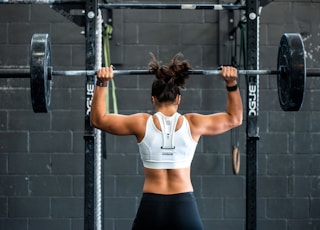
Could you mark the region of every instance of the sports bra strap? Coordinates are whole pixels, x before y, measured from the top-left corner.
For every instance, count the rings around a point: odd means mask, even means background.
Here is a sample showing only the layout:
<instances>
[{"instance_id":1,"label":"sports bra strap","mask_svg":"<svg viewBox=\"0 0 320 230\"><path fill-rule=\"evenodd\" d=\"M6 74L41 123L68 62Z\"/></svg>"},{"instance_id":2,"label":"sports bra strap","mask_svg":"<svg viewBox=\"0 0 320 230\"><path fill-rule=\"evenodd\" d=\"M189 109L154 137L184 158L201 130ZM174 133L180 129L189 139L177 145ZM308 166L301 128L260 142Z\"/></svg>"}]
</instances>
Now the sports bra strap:
<instances>
[{"instance_id":1,"label":"sports bra strap","mask_svg":"<svg viewBox=\"0 0 320 230\"><path fill-rule=\"evenodd\" d=\"M164 115L160 112L155 113L159 121L161 129L163 143L161 149L173 149L175 148L174 143L174 134L178 120L180 116L180 114L179 113L175 113L173 116L169 117L168 117Z\"/></svg>"}]
</instances>

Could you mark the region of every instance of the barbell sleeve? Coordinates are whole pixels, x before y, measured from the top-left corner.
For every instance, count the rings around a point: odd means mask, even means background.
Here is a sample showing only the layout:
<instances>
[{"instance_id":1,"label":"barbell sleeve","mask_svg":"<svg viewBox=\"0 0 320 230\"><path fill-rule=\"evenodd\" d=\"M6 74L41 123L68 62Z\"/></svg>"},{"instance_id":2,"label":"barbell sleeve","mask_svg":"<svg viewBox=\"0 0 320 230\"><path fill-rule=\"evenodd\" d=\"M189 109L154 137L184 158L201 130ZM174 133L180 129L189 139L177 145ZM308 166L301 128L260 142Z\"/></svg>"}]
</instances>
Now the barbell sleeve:
<instances>
[{"instance_id":1,"label":"barbell sleeve","mask_svg":"<svg viewBox=\"0 0 320 230\"><path fill-rule=\"evenodd\" d=\"M28 66L24 66L22 67L4 67L0 68L0 78L30 78L30 68Z\"/></svg>"},{"instance_id":2,"label":"barbell sleeve","mask_svg":"<svg viewBox=\"0 0 320 230\"><path fill-rule=\"evenodd\" d=\"M306 71L306 76L309 77L315 77L320 76L320 69L318 68L307 68Z\"/></svg>"}]
</instances>

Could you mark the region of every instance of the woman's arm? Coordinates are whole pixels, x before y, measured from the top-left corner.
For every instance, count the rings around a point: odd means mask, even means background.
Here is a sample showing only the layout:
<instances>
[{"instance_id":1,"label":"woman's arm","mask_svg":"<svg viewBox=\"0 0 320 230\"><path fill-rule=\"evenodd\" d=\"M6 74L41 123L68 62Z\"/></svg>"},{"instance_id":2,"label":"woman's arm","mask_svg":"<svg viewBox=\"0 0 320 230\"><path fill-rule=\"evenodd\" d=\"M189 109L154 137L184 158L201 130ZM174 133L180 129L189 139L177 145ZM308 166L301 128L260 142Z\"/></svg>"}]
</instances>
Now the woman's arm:
<instances>
[{"instance_id":1,"label":"woman's arm","mask_svg":"<svg viewBox=\"0 0 320 230\"><path fill-rule=\"evenodd\" d=\"M226 90L228 95L227 96L226 111L222 113L210 114L211 115L191 114L187 114L186 116L189 121L191 129L192 134L195 140L199 139L201 135L212 135L219 134L225 132L242 124L243 114L242 101L239 88L235 86L237 86L237 69L232 67L222 67L221 75L226 82L226 86L230 90Z\"/></svg>"},{"instance_id":2,"label":"woman's arm","mask_svg":"<svg viewBox=\"0 0 320 230\"><path fill-rule=\"evenodd\" d=\"M95 88L93 97L91 105L91 109L90 116L91 125L106 132L116 135L136 135L138 139L140 136L144 134L144 130L141 128L145 126L139 124L144 124L147 118L146 114L121 115L113 114L106 114L107 108L106 103L107 85L109 80L113 78L113 71L112 67L106 67L100 69L97 74L97 85Z\"/></svg>"},{"instance_id":3,"label":"woman's arm","mask_svg":"<svg viewBox=\"0 0 320 230\"><path fill-rule=\"evenodd\" d=\"M98 70L97 75L97 83L95 88L93 97L91 105L90 117L91 125L97 128L102 129L107 132L107 128L105 126L106 119L107 115L106 113L107 109L105 98L107 93L108 81L113 78L113 71L112 66L110 67L102 68Z\"/></svg>"}]
</instances>

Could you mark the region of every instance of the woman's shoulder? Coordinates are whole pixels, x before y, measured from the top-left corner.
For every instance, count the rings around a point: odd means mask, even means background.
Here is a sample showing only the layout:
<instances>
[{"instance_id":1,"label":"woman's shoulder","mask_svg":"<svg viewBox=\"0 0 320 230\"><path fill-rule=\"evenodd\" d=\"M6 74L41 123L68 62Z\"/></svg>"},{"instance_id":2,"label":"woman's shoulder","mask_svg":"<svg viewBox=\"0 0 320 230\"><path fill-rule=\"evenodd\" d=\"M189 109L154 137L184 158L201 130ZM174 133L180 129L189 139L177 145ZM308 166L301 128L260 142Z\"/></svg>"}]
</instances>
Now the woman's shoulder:
<instances>
[{"instance_id":1,"label":"woman's shoulder","mask_svg":"<svg viewBox=\"0 0 320 230\"><path fill-rule=\"evenodd\" d=\"M196 128L193 126L198 126L198 124L200 124L206 119L206 115L201 114L197 113L187 113L183 115L188 122L191 128Z\"/></svg>"},{"instance_id":2,"label":"woman's shoulder","mask_svg":"<svg viewBox=\"0 0 320 230\"><path fill-rule=\"evenodd\" d=\"M132 114L132 116L143 119L146 119L150 117L151 115L152 117L152 114L146 113L134 113L136 114Z\"/></svg>"},{"instance_id":3,"label":"woman's shoulder","mask_svg":"<svg viewBox=\"0 0 320 230\"><path fill-rule=\"evenodd\" d=\"M184 113L186 114L182 114L186 119L191 120L191 119L196 118L203 116L202 114L196 113Z\"/></svg>"},{"instance_id":4,"label":"woman's shoulder","mask_svg":"<svg viewBox=\"0 0 320 230\"><path fill-rule=\"evenodd\" d=\"M132 118L131 119L135 120L137 123L141 122L145 123L152 115L148 113L134 113L136 114L132 114L128 116Z\"/></svg>"}]
</instances>

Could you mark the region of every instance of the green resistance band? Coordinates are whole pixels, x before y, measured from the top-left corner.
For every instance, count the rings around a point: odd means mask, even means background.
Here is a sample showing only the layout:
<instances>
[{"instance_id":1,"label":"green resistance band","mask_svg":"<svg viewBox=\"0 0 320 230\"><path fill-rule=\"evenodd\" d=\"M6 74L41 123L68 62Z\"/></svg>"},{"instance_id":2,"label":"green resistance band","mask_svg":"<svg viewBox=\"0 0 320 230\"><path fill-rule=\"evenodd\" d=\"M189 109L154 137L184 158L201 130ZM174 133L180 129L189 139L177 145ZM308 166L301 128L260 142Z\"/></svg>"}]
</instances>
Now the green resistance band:
<instances>
[{"instance_id":1,"label":"green resistance band","mask_svg":"<svg viewBox=\"0 0 320 230\"><path fill-rule=\"evenodd\" d=\"M108 25L107 24L103 39L104 43L104 52L105 66L110 66L111 62L110 52L109 37L112 33L112 26ZM111 96L113 104L113 112L116 114L118 114L117 100L116 95L116 88L115 84L114 79L111 79L111 87L108 87L108 92L106 96L107 110L107 111L105 112L110 113L110 97L109 99L110 89L111 91Z\"/></svg>"}]
</instances>

